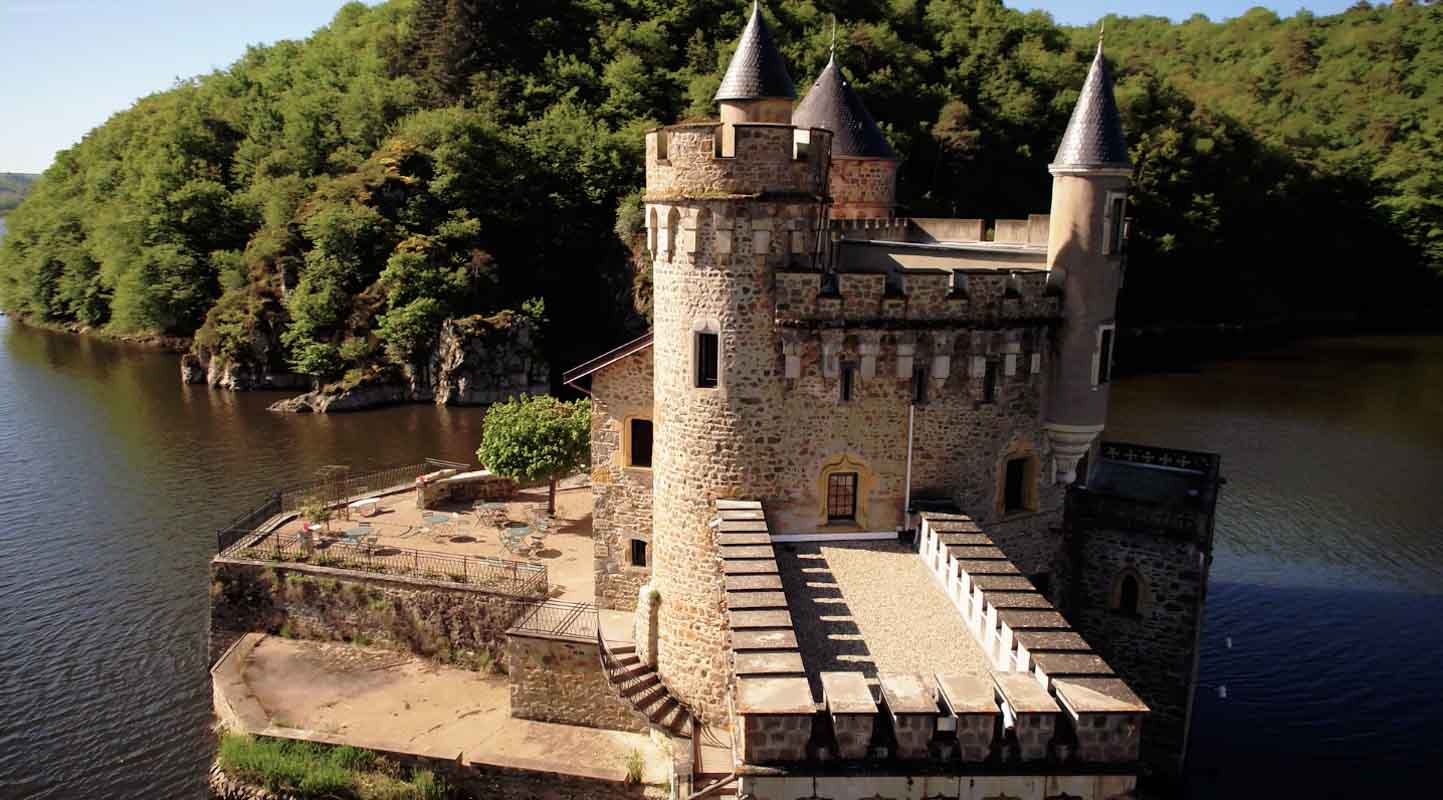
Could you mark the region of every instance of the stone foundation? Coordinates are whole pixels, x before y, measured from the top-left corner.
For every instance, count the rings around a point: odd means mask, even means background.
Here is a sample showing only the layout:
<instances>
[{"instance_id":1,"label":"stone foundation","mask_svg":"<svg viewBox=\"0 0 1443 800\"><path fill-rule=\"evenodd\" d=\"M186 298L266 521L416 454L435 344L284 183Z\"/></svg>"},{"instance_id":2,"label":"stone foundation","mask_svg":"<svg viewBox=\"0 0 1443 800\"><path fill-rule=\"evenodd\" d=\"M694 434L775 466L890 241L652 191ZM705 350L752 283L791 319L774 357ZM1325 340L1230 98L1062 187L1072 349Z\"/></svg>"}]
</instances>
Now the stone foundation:
<instances>
[{"instance_id":1,"label":"stone foundation","mask_svg":"<svg viewBox=\"0 0 1443 800\"><path fill-rule=\"evenodd\" d=\"M511 715L517 718L635 732L646 732L646 722L623 702L608 683L600 664L598 646L595 641L585 642L536 634L513 631L508 634L507 669L510 683Z\"/></svg>"}]
</instances>

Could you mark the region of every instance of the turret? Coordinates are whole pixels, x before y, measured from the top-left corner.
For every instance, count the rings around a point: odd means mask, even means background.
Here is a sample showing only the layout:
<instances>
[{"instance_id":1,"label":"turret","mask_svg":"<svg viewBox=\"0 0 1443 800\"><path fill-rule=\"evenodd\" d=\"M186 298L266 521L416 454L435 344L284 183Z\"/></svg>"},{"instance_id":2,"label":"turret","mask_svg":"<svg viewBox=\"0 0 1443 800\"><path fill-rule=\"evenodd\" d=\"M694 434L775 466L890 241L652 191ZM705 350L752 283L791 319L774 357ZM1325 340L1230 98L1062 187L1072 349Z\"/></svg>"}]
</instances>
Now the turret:
<instances>
[{"instance_id":1,"label":"turret","mask_svg":"<svg viewBox=\"0 0 1443 800\"><path fill-rule=\"evenodd\" d=\"M831 216L837 219L875 219L892 217L896 204L896 175L900 160L836 61L834 48L828 62L804 98L792 114L798 128L822 128L833 132L831 153L832 161L829 185L833 201Z\"/></svg>"},{"instance_id":2,"label":"turret","mask_svg":"<svg viewBox=\"0 0 1443 800\"><path fill-rule=\"evenodd\" d=\"M1132 169L1101 41L1053 163L1049 167L1053 181L1047 260L1050 270L1050 285L1064 294L1064 319L1058 335L1046 415L1046 427L1053 451L1056 481L1069 484L1075 479L1077 465L1104 427L1108 405L1108 391L1115 340L1115 308L1122 277L1127 189Z\"/></svg>"},{"instance_id":3,"label":"turret","mask_svg":"<svg viewBox=\"0 0 1443 800\"><path fill-rule=\"evenodd\" d=\"M822 129L800 131L790 124L791 81L756 6L718 94L723 122L674 125L647 133L645 206L654 290L652 587L658 592L656 668L669 689L707 721L725 720L730 667L723 599L725 577L713 527L718 498L763 500L780 494L770 452L778 435L771 426L784 424L765 412L782 406L781 345L774 327L775 273L800 265L817 266L824 226L831 133Z\"/></svg>"},{"instance_id":4,"label":"turret","mask_svg":"<svg viewBox=\"0 0 1443 800\"><path fill-rule=\"evenodd\" d=\"M714 99L719 103L720 118L725 127L738 123L792 123L792 105L796 95L792 81L761 12L759 0L754 0L752 12Z\"/></svg>"}]
</instances>

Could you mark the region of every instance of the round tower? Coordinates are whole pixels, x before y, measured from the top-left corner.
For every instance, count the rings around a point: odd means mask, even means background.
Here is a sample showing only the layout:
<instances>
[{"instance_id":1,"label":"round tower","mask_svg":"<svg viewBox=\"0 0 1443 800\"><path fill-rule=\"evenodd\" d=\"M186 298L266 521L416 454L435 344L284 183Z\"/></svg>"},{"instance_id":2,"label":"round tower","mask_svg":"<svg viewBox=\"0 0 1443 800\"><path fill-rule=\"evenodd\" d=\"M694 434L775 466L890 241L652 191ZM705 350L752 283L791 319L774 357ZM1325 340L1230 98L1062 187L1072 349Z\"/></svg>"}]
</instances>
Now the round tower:
<instances>
[{"instance_id":1,"label":"round tower","mask_svg":"<svg viewBox=\"0 0 1443 800\"><path fill-rule=\"evenodd\" d=\"M763 499L776 494L770 430L783 423L770 415L781 403L781 350L774 326L773 271L814 262L826 196L830 133L810 130L804 138L788 123L745 121L670 126L647 133L645 210L654 284L653 356L654 360L653 551L652 584L659 594L656 664L664 683L706 721L725 720L728 685L724 582L713 522L717 498ZM755 9L728 75L726 102L745 110L752 101L764 104L786 74L759 11ZM767 65L782 76L738 70L738 63Z\"/></svg>"},{"instance_id":2,"label":"round tower","mask_svg":"<svg viewBox=\"0 0 1443 800\"><path fill-rule=\"evenodd\" d=\"M837 62L834 48L828 62L792 115L797 127L826 129L833 132L831 170L829 188L832 199L831 217L835 219L883 219L893 217L896 206L896 178L900 160Z\"/></svg>"},{"instance_id":3,"label":"round tower","mask_svg":"<svg viewBox=\"0 0 1443 800\"><path fill-rule=\"evenodd\" d=\"M1054 177L1047 254L1051 285L1063 293L1063 322L1057 338L1057 357L1053 359L1046 416L1046 430L1052 446L1056 481L1069 484L1075 479L1077 464L1105 426L1115 336L1115 308L1122 277L1127 195L1131 165L1101 41L1053 163L1048 168Z\"/></svg>"}]
</instances>

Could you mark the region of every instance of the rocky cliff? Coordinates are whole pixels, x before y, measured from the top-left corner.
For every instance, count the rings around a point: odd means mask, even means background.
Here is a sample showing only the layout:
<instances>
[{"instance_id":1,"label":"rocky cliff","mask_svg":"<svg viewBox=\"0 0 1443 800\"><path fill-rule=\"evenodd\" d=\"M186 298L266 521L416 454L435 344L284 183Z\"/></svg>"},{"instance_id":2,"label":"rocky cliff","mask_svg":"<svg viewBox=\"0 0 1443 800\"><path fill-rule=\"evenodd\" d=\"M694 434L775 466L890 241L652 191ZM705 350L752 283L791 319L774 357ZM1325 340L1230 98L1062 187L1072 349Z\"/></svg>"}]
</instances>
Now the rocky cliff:
<instances>
[{"instance_id":1,"label":"rocky cliff","mask_svg":"<svg viewBox=\"0 0 1443 800\"><path fill-rule=\"evenodd\" d=\"M490 317L475 316L443 322L433 347L425 360L402 367L380 368L271 405L271 411L327 413L349 411L406 402L433 402L439 405L483 405L520 394L541 394L549 391L549 367L541 353L534 324L528 316L505 311Z\"/></svg>"}]
</instances>

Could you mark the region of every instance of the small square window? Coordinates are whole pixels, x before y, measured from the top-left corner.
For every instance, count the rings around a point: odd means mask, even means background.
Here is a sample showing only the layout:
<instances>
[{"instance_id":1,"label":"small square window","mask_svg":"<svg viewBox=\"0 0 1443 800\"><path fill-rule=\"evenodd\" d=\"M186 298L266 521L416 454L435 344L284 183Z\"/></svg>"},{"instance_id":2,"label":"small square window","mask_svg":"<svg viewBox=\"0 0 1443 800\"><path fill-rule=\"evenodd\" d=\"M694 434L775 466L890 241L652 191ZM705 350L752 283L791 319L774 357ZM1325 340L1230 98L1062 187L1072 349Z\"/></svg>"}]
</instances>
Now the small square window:
<instances>
[{"instance_id":1,"label":"small square window","mask_svg":"<svg viewBox=\"0 0 1443 800\"><path fill-rule=\"evenodd\" d=\"M653 436L653 424L651 420L639 419L632 419L630 425L630 444L628 465L634 467L650 468L652 464Z\"/></svg>"},{"instance_id":2,"label":"small square window","mask_svg":"<svg viewBox=\"0 0 1443 800\"><path fill-rule=\"evenodd\" d=\"M840 401L844 403L852 401L854 392L855 374L855 365L848 363L842 365L840 369L840 393L839 397Z\"/></svg>"},{"instance_id":3,"label":"small square window","mask_svg":"<svg viewBox=\"0 0 1443 800\"><path fill-rule=\"evenodd\" d=\"M699 332L696 338L696 387L701 388L715 388L718 384L719 335L715 333Z\"/></svg>"},{"instance_id":4,"label":"small square window","mask_svg":"<svg viewBox=\"0 0 1443 800\"><path fill-rule=\"evenodd\" d=\"M645 540L635 539L630 540L630 562L632 566L644 567L648 565L648 544Z\"/></svg>"}]
</instances>

